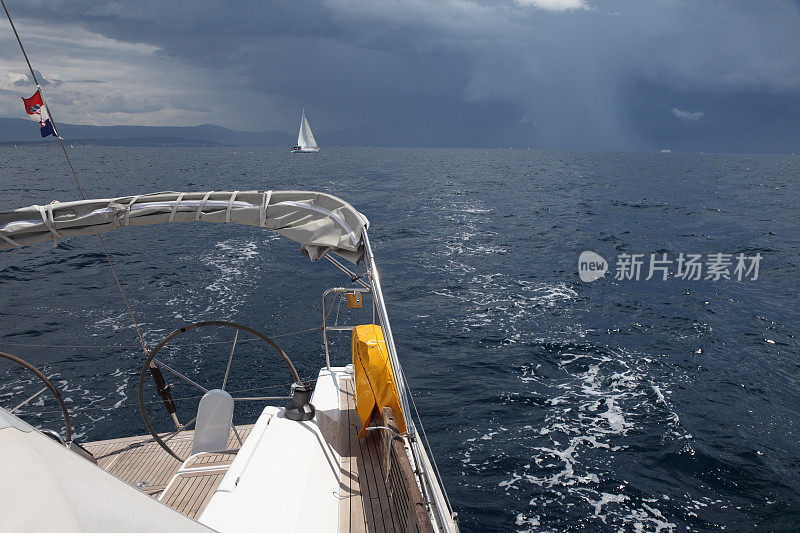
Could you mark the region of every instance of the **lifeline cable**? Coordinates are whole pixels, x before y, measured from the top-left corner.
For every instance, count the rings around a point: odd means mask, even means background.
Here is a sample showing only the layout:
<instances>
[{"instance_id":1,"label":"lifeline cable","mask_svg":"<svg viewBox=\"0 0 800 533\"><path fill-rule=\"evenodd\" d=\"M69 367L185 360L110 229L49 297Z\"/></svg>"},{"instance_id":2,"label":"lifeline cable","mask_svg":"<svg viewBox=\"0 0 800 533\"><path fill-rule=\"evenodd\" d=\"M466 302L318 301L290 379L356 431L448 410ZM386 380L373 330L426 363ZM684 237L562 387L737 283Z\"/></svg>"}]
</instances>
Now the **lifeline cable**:
<instances>
[{"instance_id":1,"label":"lifeline cable","mask_svg":"<svg viewBox=\"0 0 800 533\"><path fill-rule=\"evenodd\" d=\"M25 343L0 341L0 344L6 346L27 347L61 349L126 349L130 346L120 344L116 345L83 345L57 344L47 344ZM171 344L170 347L174 348L192 346L205 346L226 344L230 344L229 341L210 341L206 342L185 343ZM322 331L320 326L291 332L270 335L271 339L290 336L313 331ZM253 338L251 339L244 339L237 341L240 343L247 343L259 341L261 339Z\"/></svg>"},{"instance_id":2,"label":"lifeline cable","mask_svg":"<svg viewBox=\"0 0 800 533\"><path fill-rule=\"evenodd\" d=\"M139 408L139 403L131 403L129 404L121 404L115 407L101 406L87 407L80 409L80 412L95 411L113 411L118 409L130 407ZM232 394L236 394L246 392L275 389L281 387L288 387L293 383L264 386L229 391ZM40 411L36 410L25 414L34 414L39 415L60 413L60 410L50 410ZM174 401L180 401L197 399L201 399L203 395L199 395L186 396L174 398ZM313 384L317 382L318 378L302 380L306 383ZM154 405L162 402L159 400L144 402L145 405ZM286 399L291 398L288 395Z\"/></svg>"}]
</instances>

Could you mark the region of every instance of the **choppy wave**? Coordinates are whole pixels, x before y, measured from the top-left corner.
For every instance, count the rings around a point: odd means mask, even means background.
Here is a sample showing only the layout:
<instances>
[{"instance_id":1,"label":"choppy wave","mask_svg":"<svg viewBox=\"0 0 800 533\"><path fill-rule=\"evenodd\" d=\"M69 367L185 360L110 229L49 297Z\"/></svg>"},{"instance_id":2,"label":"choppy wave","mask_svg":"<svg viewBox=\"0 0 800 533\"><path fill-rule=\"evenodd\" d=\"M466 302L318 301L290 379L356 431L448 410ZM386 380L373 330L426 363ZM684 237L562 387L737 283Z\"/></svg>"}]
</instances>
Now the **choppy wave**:
<instances>
[{"instance_id":1,"label":"choppy wave","mask_svg":"<svg viewBox=\"0 0 800 533\"><path fill-rule=\"evenodd\" d=\"M520 385L504 395L503 404L512 405L528 393L541 398L543 417L532 424L504 423L467 439L461 458L463 475L486 468L498 450L515 450L516 467L505 472L496 487L517 502L516 524L519 531L552 531L581 530L595 521L616 529L639 531L677 531L678 526L671 516L677 507L684 510L723 504L706 498L696 498L689 495L650 497L631 486L622 473L636 456L642 432L652 433L656 427L663 447L667 441L682 453L692 454L692 435L684 430L668 399L669 384L654 382L650 370L653 360L623 351L573 344L554 351L553 359L524 365L517 377ZM586 517L575 524L572 516Z\"/></svg>"}]
</instances>

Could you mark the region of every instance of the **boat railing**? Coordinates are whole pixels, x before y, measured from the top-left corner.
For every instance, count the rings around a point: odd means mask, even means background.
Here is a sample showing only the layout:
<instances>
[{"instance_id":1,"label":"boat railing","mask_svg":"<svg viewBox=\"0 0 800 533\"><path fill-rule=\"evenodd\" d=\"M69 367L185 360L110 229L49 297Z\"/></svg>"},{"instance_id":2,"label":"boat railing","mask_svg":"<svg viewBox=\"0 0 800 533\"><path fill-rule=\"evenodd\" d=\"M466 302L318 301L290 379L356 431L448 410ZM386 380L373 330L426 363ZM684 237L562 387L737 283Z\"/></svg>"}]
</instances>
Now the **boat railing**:
<instances>
[{"instance_id":1,"label":"boat railing","mask_svg":"<svg viewBox=\"0 0 800 533\"><path fill-rule=\"evenodd\" d=\"M332 294L340 296L357 293L361 295L371 292L369 288L359 287L334 287L324 291L322 298L322 328L323 342L327 368L331 371L331 363L328 332L333 331L352 331L355 326L344 326L339 324L337 319L333 325L328 325L328 320L329 314L327 305L328 297ZM373 298L373 322L374 324L375 316L375 307Z\"/></svg>"},{"instance_id":2,"label":"boat railing","mask_svg":"<svg viewBox=\"0 0 800 533\"><path fill-rule=\"evenodd\" d=\"M376 413L373 421L382 425L368 428L380 432L380 445L381 469L383 473L389 502L389 510L395 523L400 525L403 531L415 531L419 533L433 533L433 527L427 503L420 490L415 472L419 473L420 469L415 469L411 462L407 449L408 441L407 437L398 433L398 427L390 407L384 407L380 414Z\"/></svg>"},{"instance_id":3,"label":"boat railing","mask_svg":"<svg viewBox=\"0 0 800 533\"><path fill-rule=\"evenodd\" d=\"M366 227L361 231L364 248L364 257L369 285L373 300L373 306L383 332L403 415L406 425L411 455L419 474L423 496L429 504L429 509L436 527L443 532L457 532L458 528L452 508L440 482L440 476L435 460L431 461L417 433L415 418L419 423L426 446L430 449L425 432L418 414L414 417L409 402L411 395L402 366L399 360L386 307L377 267Z\"/></svg>"},{"instance_id":4,"label":"boat railing","mask_svg":"<svg viewBox=\"0 0 800 533\"><path fill-rule=\"evenodd\" d=\"M419 492L436 530L447 532L459 531L451 508L438 480L440 476L436 468L417 433L417 425L414 420L419 421L419 415L414 416L409 401L411 397L402 366L399 361L384 300L379 276L365 227L362 234L364 245L366 269L366 280L328 254L326 258L361 287L335 287L325 290L322 297L322 326L323 342L327 368L331 368L329 332L340 331L352 332L354 325L340 325L338 321L338 312L333 324L328 324L329 316L334 310L328 304L331 294L344 298L347 294L371 294L372 323L380 325L383 332L404 419L407 423L407 432L404 436L409 454L408 458L416 478L415 486ZM423 429L421 438L427 441ZM379 420L379 425L388 426ZM419 531L426 530L420 527Z\"/></svg>"}]
</instances>

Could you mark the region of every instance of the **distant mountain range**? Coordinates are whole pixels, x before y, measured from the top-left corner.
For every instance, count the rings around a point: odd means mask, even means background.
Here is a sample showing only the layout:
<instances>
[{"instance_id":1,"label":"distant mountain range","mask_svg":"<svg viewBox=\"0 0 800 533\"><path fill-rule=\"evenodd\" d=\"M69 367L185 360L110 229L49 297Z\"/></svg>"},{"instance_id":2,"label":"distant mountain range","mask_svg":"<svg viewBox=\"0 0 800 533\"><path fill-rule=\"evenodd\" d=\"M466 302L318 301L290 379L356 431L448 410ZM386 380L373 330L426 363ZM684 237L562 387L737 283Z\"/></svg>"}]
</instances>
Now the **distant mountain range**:
<instances>
[{"instance_id":1,"label":"distant mountain range","mask_svg":"<svg viewBox=\"0 0 800 533\"><path fill-rule=\"evenodd\" d=\"M101 126L62 124L57 124L62 137L70 144L89 145L136 146L289 146L294 144L296 134L280 131L244 132L209 124L188 127L126 126ZM57 142L53 136L41 138L38 125L29 119L9 118L0 118L0 144L26 144L34 142Z\"/></svg>"}]
</instances>

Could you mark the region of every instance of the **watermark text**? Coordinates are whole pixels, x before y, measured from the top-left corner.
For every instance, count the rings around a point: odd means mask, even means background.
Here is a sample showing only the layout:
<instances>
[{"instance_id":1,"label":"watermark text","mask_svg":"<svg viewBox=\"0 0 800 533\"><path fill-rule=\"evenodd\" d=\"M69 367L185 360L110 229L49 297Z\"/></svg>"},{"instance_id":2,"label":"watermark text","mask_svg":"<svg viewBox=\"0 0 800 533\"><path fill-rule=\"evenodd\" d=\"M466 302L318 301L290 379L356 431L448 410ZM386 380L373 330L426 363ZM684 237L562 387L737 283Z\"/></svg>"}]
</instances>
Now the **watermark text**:
<instances>
[{"instance_id":1,"label":"watermark text","mask_svg":"<svg viewBox=\"0 0 800 533\"><path fill-rule=\"evenodd\" d=\"M712 253L703 254L687 253L680 253L676 256L665 253L637 254L622 253L618 255L614 264L613 278L619 281L659 280L664 282L671 277L676 279L695 281L703 280L710 281L728 280L745 281L757 281L762 257L760 253L750 256L744 254ZM603 277L610 271L609 263L600 255L591 251L584 251L579 255L578 268L580 279L585 282L594 281Z\"/></svg>"}]
</instances>

